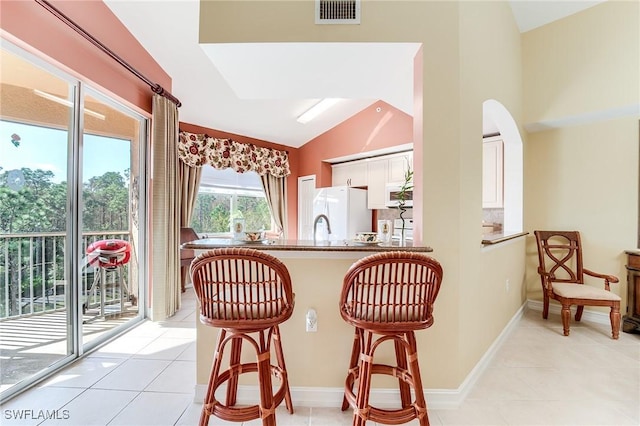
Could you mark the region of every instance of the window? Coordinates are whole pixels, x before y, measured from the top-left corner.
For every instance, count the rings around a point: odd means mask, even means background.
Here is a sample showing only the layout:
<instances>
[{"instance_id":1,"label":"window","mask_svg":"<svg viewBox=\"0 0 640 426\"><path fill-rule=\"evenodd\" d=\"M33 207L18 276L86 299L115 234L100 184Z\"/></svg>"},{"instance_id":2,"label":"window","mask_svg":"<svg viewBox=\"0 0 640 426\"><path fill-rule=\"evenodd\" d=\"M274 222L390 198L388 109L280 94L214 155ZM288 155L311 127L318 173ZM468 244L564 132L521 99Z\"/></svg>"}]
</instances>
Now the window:
<instances>
[{"instance_id":1,"label":"window","mask_svg":"<svg viewBox=\"0 0 640 426\"><path fill-rule=\"evenodd\" d=\"M191 226L198 234L215 235L229 235L231 231L232 219L241 218L245 219L245 230L269 230L274 229L273 222L259 175L254 172L238 173L231 169L218 170L210 166L203 166L203 171L191 221Z\"/></svg>"}]
</instances>

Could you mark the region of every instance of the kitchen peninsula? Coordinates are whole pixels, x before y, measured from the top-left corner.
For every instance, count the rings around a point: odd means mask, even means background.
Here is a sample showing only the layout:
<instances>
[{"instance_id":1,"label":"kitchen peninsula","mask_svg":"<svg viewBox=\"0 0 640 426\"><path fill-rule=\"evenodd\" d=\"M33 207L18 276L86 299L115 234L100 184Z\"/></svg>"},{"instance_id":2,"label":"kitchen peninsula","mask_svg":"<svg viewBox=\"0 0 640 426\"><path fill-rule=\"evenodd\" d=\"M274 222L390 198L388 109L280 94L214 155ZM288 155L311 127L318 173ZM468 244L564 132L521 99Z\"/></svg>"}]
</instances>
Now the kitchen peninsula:
<instances>
[{"instance_id":1,"label":"kitchen peninsula","mask_svg":"<svg viewBox=\"0 0 640 426\"><path fill-rule=\"evenodd\" d=\"M312 253L329 253L348 252L352 253L359 252L370 254L377 252L399 250L403 251L432 252L432 248L425 246L414 246L411 244L400 246L396 243L385 244L381 243L361 243L349 240L339 241L288 240L267 239L261 242L249 242L239 241L228 238L205 238L183 244L182 248L203 251L217 248L228 247L244 247L267 251L282 252L298 251ZM278 258L282 253L270 253Z\"/></svg>"},{"instance_id":2,"label":"kitchen peninsula","mask_svg":"<svg viewBox=\"0 0 640 426\"><path fill-rule=\"evenodd\" d=\"M407 251L432 252L432 248L425 246L407 246L368 244L358 244L352 241L320 242L296 240L274 241L270 240L259 243L234 242L230 239L202 239L184 244L182 248L195 250L197 254L207 250L224 247L250 247L265 251L282 260L289 270L295 295L295 306L293 316L280 326L288 373L294 405L325 404L329 402L336 407L340 407L353 341L353 328L341 319L338 308L343 278L350 266L360 258L377 252L398 250ZM203 325L197 319L197 385L196 400L202 400L208 379L218 330ZM241 384L252 385L239 392L239 403L257 400L257 387L251 382L241 380ZM305 318L309 308L317 312L317 332L306 332ZM388 348L381 348L380 356L390 362L394 358L393 344ZM397 381L383 377L378 386L385 388L397 388ZM432 332L417 333L418 347L428 344L426 340ZM424 378L429 377L430 366L426 363L420 367L425 371ZM425 387L442 385L426 380ZM424 353L430 353L424 346ZM248 379L255 379L249 375Z\"/></svg>"}]
</instances>

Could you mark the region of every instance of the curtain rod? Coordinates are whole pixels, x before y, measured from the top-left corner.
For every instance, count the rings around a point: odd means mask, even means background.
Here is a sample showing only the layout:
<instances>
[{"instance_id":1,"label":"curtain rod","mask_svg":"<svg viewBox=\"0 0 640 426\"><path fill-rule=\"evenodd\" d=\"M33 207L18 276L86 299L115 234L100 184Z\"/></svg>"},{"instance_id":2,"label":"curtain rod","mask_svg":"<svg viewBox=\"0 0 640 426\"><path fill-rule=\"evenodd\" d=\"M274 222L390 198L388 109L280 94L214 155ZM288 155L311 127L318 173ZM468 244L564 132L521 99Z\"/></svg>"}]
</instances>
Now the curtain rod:
<instances>
[{"instance_id":1,"label":"curtain rod","mask_svg":"<svg viewBox=\"0 0 640 426\"><path fill-rule=\"evenodd\" d=\"M97 47L149 86L153 92L165 97L176 104L179 108L181 106L181 102L174 96L158 84L154 83L128 63L118 55L86 31L46 0L34 0L39 4L91 43Z\"/></svg>"}]
</instances>

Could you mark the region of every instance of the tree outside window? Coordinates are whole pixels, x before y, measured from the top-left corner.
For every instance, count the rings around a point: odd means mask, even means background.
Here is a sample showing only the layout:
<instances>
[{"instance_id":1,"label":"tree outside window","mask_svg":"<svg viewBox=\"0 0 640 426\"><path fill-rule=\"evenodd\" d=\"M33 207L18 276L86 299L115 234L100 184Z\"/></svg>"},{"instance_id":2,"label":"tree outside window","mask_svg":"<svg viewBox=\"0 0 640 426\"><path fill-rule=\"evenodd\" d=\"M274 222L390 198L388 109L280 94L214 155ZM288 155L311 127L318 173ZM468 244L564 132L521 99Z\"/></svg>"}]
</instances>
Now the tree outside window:
<instances>
[{"instance_id":1,"label":"tree outside window","mask_svg":"<svg viewBox=\"0 0 640 426\"><path fill-rule=\"evenodd\" d=\"M270 230L272 226L272 220L268 205L263 192L254 191L208 188L202 188L195 201L194 211L191 222L191 226L198 234L226 234L231 232L231 224L233 219L244 218L246 230Z\"/></svg>"}]
</instances>

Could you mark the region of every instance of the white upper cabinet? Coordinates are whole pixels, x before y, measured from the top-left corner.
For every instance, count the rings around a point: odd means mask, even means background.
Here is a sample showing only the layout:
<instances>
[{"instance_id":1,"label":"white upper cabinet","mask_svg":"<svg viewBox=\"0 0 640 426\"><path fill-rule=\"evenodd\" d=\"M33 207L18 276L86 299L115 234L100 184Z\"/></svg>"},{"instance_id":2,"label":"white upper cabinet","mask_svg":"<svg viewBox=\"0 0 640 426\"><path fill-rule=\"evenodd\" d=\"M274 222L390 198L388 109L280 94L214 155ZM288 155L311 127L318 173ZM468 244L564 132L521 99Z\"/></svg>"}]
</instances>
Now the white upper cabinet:
<instances>
[{"instance_id":1,"label":"white upper cabinet","mask_svg":"<svg viewBox=\"0 0 640 426\"><path fill-rule=\"evenodd\" d=\"M485 139L483 143L483 208L503 208L503 143L502 139L493 139Z\"/></svg>"},{"instance_id":2,"label":"white upper cabinet","mask_svg":"<svg viewBox=\"0 0 640 426\"><path fill-rule=\"evenodd\" d=\"M337 164L332 166L332 186L348 186L352 187L367 186L367 163L363 161L351 161L345 163Z\"/></svg>"},{"instance_id":3,"label":"white upper cabinet","mask_svg":"<svg viewBox=\"0 0 640 426\"><path fill-rule=\"evenodd\" d=\"M350 161L338 164L332 166L332 186L365 186L368 188L367 203L369 209L382 209L387 208L385 205L385 187L387 183L394 182L404 182L406 172L409 168L413 169L413 151L409 151L400 153L391 154L359 160Z\"/></svg>"},{"instance_id":4,"label":"white upper cabinet","mask_svg":"<svg viewBox=\"0 0 640 426\"><path fill-rule=\"evenodd\" d=\"M368 180L367 184L368 188L367 197L367 204L369 209L382 209L386 208L385 203L385 186L388 181L388 171L389 161L385 157L380 159L373 159L367 162L368 170Z\"/></svg>"},{"instance_id":5,"label":"white upper cabinet","mask_svg":"<svg viewBox=\"0 0 640 426\"><path fill-rule=\"evenodd\" d=\"M404 182L407 170L409 169L413 170L413 152L409 152L398 155L391 156L388 161L389 163L388 178L390 182Z\"/></svg>"}]
</instances>

